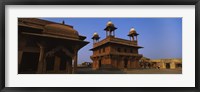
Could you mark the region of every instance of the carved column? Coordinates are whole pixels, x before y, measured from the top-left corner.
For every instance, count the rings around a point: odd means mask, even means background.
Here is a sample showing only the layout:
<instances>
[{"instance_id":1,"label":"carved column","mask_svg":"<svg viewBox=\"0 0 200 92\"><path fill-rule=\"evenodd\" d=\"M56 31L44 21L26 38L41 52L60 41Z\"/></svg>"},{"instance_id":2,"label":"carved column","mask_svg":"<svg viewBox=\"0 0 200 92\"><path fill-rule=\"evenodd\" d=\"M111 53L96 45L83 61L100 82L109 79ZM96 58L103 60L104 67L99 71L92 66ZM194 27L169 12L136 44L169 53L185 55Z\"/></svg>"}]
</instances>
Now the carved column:
<instances>
[{"instance_id":1,"label":"carved column","mask_svg":"<svg viewBox=\"0 0 200 92\"><path fill-rule=\"evenodd\" d=\"M40 43L39 47L40 45L40 53L38 65L37 73L43 73L43 71L44 59L45 49Z\"/></svg>"},{"instance_id":2,"label":"carved column","mask_svg":"<svg viewBox=\"0 0 200 92\"><path fill-rule=\"evenodd\" d=\"M74 60L73 58L74 62L73 72L74 74L77 70L77 61L78 57L77 52L78 54L78 50L79 49L75 48L74 53Z\"/></svg>"}]
</instances>

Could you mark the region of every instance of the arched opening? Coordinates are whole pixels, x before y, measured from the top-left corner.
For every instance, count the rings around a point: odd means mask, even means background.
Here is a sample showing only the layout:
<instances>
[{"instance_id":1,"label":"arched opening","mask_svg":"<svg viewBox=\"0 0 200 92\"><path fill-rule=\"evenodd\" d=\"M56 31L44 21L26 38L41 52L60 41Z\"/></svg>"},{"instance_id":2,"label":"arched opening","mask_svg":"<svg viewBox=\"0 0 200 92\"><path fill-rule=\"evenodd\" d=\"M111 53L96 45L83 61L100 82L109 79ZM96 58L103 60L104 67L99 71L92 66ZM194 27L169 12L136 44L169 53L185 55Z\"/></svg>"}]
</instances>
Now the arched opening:
<instances>
[{"instance_id":1,"label":"arched opening","mask_svg":"<svg viewBox=\"0 0 200 92\"><path fill-rule=\"evenodd\" d=\"M67 49L59 47L60 48L55 48L53 49L48 52L47 51L46 65L46 69L47 73L55 72L58 73L70 73L72 69L72 56L71 52ZM60 59L58 60L54 60L56 59L55 57L56 56Z\"/></svg>"}]
</instances>

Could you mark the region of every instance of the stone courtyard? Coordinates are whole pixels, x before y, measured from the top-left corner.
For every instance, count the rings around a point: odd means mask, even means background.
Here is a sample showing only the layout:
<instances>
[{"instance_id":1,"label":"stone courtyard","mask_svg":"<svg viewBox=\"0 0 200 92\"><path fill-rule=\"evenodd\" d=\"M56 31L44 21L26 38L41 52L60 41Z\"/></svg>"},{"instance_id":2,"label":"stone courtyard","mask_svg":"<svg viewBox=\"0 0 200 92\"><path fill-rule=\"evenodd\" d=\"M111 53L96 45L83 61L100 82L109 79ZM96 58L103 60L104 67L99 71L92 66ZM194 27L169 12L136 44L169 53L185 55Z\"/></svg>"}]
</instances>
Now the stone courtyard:
<instances>
[{"instance_id":1,"label":"stone courtyard","mask_svg":"<svg viewBox=\"0 0 200 92\"><path fill-rule=\"evenodd\" d=\"M77 72L75 73L78 74L182 74L182 69L130 69L118 70L114 69L116 70L112 69L113 70L109 69L96 70L92 70L92 68L78 68Z\"/></svg>"}]
</instances>

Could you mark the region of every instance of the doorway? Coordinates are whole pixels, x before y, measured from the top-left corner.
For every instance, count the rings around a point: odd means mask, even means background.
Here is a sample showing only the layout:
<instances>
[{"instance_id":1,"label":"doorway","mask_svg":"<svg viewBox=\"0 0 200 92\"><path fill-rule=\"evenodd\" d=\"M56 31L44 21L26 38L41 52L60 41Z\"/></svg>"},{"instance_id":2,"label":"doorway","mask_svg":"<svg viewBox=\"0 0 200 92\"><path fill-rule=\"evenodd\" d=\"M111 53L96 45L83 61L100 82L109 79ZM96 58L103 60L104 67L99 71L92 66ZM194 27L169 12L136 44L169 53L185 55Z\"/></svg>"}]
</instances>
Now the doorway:
<instances>
[{"instance_id":1,"label":"doorway","mask_svg":"<svg viewBox=\"0 0 200 92\"><path fill-rule=\"evenodd\" d=\"M166 69L170 69L170 63L166 63Z\"/></svg>"}]
</instances>

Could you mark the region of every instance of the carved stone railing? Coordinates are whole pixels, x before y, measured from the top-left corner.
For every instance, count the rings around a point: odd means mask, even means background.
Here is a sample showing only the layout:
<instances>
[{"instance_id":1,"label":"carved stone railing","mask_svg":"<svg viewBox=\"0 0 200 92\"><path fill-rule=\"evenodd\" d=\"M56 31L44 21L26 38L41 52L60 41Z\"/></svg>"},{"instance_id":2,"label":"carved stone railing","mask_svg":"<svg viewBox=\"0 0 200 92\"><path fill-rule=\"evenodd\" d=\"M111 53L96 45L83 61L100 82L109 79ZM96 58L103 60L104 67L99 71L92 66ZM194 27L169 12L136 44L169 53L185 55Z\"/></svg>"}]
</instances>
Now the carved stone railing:
<instances>
[{"instance_id":1,"label":"carved stone railing","mask_svg":"<svg viewBox=\"0 0 200 92\"><path fill-rule=\"evenodd\" d=\"M96 43L95 42L93 46L94 48L104 44L108 42L118 43L121 44L133 46L137 46L137 41L132 41L119 38L116 38L112 36L108 36L110 37L107 37L104 39Z\"/></svg>"}]
</instances>

